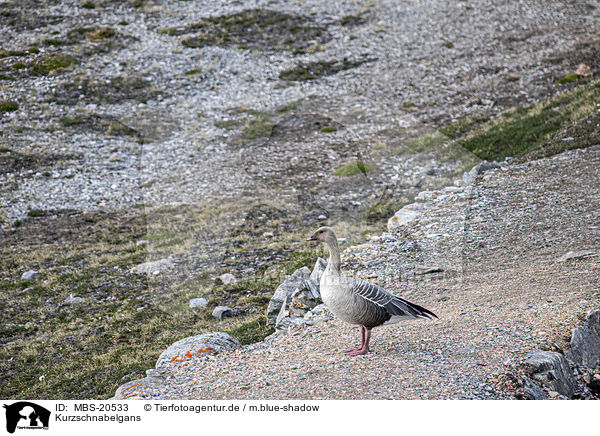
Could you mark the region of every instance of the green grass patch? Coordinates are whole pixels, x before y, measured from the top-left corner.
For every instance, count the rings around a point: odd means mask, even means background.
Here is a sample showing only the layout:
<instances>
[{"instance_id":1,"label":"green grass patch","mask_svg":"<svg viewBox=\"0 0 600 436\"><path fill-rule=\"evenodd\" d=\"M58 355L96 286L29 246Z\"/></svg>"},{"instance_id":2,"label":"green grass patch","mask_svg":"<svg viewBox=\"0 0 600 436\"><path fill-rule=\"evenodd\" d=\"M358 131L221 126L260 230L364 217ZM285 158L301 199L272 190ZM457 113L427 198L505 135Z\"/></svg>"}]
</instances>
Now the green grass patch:
<instances>
[{"instance_id":1,"label":"green grass patch","mask_svg":"<svg viewBox=\"0 0 600 436\"><path fill-rule=\"evenodd\" d=\"M308 81L315 80L319 78L336 74L338 72L354 68L364 63L369 61L368 59L352 61L345 58L341 60L321 61L317 61L309 63L299 63L293 68L279 72L279 79L290 81Z\"/></svg>"},{"instance_id":2,"label":"green grass patch","mask_svg":"<svg viewBox=\"0 0 600 436\"><path fill-rule=\"evenodd\" d=\"M10 100L0 100L0 113L5 112L12 112L18 110L19 106L17 105L19 104L14 101Z\"/></svg>"},{"instance_id":3,"label":"green grass patch","mask_svg":"<svg viewBox=\"0 0 600 436\"><path fill-rule=\"evenodd\" d=\"M44 217L48 215L48 212L44 210L40 209L32 209L28 211L27 215L30 217Z\"/></svg>"},{"instance_id":4,"label":"green grass patch","mask_svg":"<svg viewBox=\"0 0 600 436\"><path fill-rule=\"evenodd\" d=\"M226 130L232 130L238 125L238 121L234 120L219 120L214 122L215 127Z\"/></svg>"},{"instance_id":5,"label":"green grass patch","mask_svg":"<svg viewBox=\"0 0 600 436\"><path fill-rule=\"evenodd\" d=\"M439 132L451 139L455 139L464 136L473 130L478 126L490 120L488 117L475 116L473 117L465 118L452 123L449 125L439 129Z\"/></svg>"},{"instance_id":6,"label":"green grass patch","mask_svg":"<svg viewBox=\"0 0 600 436\"><path fill-rule=\"evenodd\" d=\"M579 81L579 75L574 73L572 73L564 76L557 80L559 81L556 81L560 84L565 84L577 81L578 79Z\"/></svg>"},{"instance_id":7,"label":"green grass patch","mask_svg":"<svg viewBox=\"0 0 600 436\"><path fill-rule=\"evenodd\" d=\"M196 75L202 73L202 70L200 69L193 69L185 72L185 75L189 76Z\"/></svg>"},{"instance_id":8,"label":"green grass patch","mask_svg":"<svg viewBox=\"0 0 600 436\"><path fill-rule=\"evenodd\" d=\"M76 58L67 54L52 54L43 57L32 64L31 67L32 74L36 75L45 76L57 71L61 71L78 63Z\"/></svg>"},{"instance_id":9,"label":"green grass patch","mask_svg":"<svg viewBox=\"0 0 600 436\"><path fill-rule=\"evenodd\" d=\"M245 345L261 341L267 336L274 333L275 329L271 326L267 325L266 321L266 317L261 315L262 316L257 316L245 322L238 325L235 325L226 330L226 332L237 338L243 345Z\"/></svg>"},{"instance_id":10,"label":"green grass patch","mask_svg":"<svg viewBox=\"0 0 600 436\"><path fill-rule=\"evenodd\" d=\"M0 49L0 58L11 57L15 57L26 56L30 54L30 53L26 51L16 50L10 50Z\"/></svg>"},{"instance_id":11,"label":"green grass patch","mask_svg":"<svg viewBox=\"0 0 600 436\"><path fill-rule=\"evenodd\" d=\"M392 198L380 201L368 207L365 211L365 218L368 220L366 221L374 223L386 220L394 214L399 208L398 203Z\"/></svg>"},{"instance_id":12,"label":"green grass patch","mask_svg":"<svg viewBox=\"0 0 600 436\"><path fill-rule=\"evenodd\" d=\"M267 138L271 136L274 125L271 121L271 116L266 113L258 113L253 117L248 119L243 126L241 135L243 139L252 140L263 138Z\"/></svg>"},{"instance_id":13,"label":"green grass patch","mask_svg":"<svg viewBox=\"0 0 600 436\"><path fill-rule=\"evenodd\" d=\"M352 161L337 169L334 173L334 175L342 177L352 176L358 174L362 174L360 173L366 174L367 172L375 170L376 166L360 161Z\"/></svg>"},{"instance_id":14,"label":"green grass patch","mask_svg":"<svg viewBox=\"0 0 600 436\"><path fill-rule=\"evenodd\" d=\"M469 134L457 140L457 144L481 158L487 160L503 160L506 156L519 157L538 149L553 139L553 137L563 130L596 112L600 101L600 82L596 81L533 105L506 112L502 117L482 125Z\"/></svg>"},{"instance_id":15,"label":"green grass patch","mask_svg":"<svg viewBox=\"0 0 600 436\"><path fill-rule=\"evenodd\" d=\"M319 130L323 133L332 133L337 131L337 127L335 126L326 126L322 128Z\"/></svg>"}]
</instances>

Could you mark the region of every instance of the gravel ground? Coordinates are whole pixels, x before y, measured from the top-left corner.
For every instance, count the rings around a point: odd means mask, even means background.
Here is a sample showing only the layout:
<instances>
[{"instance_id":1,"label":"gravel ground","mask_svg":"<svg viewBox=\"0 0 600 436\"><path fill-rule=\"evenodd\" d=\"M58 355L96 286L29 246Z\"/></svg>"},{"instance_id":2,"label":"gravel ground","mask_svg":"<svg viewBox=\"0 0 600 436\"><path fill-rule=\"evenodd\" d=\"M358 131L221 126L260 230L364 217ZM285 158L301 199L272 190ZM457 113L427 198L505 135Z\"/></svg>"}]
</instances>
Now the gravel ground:
<instances>
[{"instance_id":1,"label":"gravel ground","mask_svg":"<svg viewBox=\"0 0 600 436\"><path fill-rule=\"evenodd\" d=\"M559 258L568 251L599 248L600 244L600 190L600 145L583 150L567 152L554 157L492 170L477 178L471 188L437 201L423 216L392 234L387 233L365 244L347 249L343 254L343 267L357 275L377 280L395 292L436 312L440 320L419 320L374 330L370 355L351 358L342 351L351 348L358 342L358 330L335 320L293 330L289 334L269 337L265 342L244 347L232 353L213 356L174 367L157 378L137 380L122 387L118 394L142 398L177 399L508 399L515 394L501 386L503 376L517 372L524 355L540 349L564 349L572 330L580 321L579 317L600 304L600 259L596 257L560 262ZM417 275L415 265L441 266L444 272ZM432 220L447 232L432 234ZM462 229L452 224L457 216L465 216ZM446 249L459 263L444 261ZM422 255L437 246L435 258ZM462 255L458 259L450 252L459 246Z\"/></svg>"}]
</instances>

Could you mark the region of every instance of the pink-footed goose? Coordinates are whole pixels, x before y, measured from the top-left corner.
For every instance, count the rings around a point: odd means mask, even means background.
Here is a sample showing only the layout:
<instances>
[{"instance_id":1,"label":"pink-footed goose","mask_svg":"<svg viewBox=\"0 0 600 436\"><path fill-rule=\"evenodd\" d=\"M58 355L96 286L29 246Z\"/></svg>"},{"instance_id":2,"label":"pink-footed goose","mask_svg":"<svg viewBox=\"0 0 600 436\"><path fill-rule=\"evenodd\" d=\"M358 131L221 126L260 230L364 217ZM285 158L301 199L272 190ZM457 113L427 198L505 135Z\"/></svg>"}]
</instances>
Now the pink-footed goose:
<instances>
[{"instance_id":1,"label":"pink-footed goose","mask_svg":"<svg viewBox=\"0 0 600 436\"><path fill-rule=\"evenodd\" d=\"M346 352L350 357L368 353L371 329L378 326L397 322L401 320L419 318L438 318L435 314L427 309L396 296L377 285L362 279L343 276L341 272L340 252L336 236L332 228L328 227L321 227L307 240L322 242L329 248L329 261L320 281L320 291L323 301L333 314L345 322L360 326L361 334L361 347Z\"/></svg>"}]
</instances>

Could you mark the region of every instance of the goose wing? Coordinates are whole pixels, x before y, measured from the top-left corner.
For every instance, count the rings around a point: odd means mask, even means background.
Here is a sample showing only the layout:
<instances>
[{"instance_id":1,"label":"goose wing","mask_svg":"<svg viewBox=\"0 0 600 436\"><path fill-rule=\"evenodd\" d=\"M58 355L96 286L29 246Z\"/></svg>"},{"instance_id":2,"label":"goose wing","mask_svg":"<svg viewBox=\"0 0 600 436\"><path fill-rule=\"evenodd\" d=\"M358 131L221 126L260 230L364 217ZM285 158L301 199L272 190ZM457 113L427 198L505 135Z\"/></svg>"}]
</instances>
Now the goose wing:
<instances>
[{"instance_id":1,"label":"goose wing","mask_svg":"<svg viewBox=\"0 0 600 436\"><path fill-rule=\"evenodd\" d=\"M434 313L418 305L396 296L392 294L380 286L362 279L354 278L352 281L352 290L354 294L373 304L382 307L393 317L415 317L428 318L437 317Z\"/></svg>"}]
</instances>

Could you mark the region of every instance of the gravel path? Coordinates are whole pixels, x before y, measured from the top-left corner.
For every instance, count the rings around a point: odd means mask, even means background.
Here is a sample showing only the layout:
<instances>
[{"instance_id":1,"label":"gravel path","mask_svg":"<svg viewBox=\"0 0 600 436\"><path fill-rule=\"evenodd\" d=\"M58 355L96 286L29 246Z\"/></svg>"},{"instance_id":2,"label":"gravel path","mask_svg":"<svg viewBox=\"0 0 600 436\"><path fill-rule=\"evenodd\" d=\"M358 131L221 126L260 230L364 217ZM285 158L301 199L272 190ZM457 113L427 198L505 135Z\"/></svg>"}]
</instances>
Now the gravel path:
<instances>
[{"instance_id":1,"label":"gravel path","mask_svg":"<svg viewBox=\"0 0 600 436\"><path fill-rule=\"evenodd\" d=\"M567 251L600 248L600 189L600 145L588 149L569 152L551 158L492 170L479 177L467 192L453 194L435 203L431 210L396 233L383 235L366 244L349 248L343 255L344 267L363 277L370 277L383 283L390 281L390 271L408 271L418 265L437 266L435 260L443 261L446 248L458 244L462 253L458 263L445 262L443 273L413 275L401 282L392 278L388 288L433 310L441 319L434 321L420 320L373 330L372 353L354 358L346 357L343 352L358 342L358 330L335 320L293 330L287 335L270 337L266 342L243 347L231 353L213 356L174 367L160 378L138 380L125 385L127 394L138 398L185 399L502 399L511 398L512 393L498 387L503 376L518 370L522 357L537 349L563 349L581 315L600 305L600 259L596 257L560 262L559 258ZM430 220L442 227L458 215L465 216L463 229L448 225L445 233L431 233ZM422 255L431 246L437 246L436 256L425 259Z\"/></svg>"}]
</instances>

